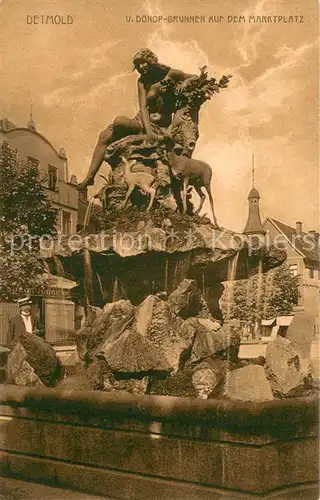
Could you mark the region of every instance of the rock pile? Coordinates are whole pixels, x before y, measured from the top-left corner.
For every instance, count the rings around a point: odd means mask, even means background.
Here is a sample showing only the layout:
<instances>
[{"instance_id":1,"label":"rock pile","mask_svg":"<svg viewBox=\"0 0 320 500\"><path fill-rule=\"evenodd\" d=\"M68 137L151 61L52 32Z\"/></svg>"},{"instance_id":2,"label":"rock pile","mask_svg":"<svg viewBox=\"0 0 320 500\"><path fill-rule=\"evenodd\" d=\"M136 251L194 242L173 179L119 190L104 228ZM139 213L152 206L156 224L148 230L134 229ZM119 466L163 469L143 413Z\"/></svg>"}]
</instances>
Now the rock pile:
<instances>
[{"instance_id":1,"label":"rock pile","mask_svg":"<svg viewBox=\"0 0 320 500\"><path fill-rule=\"evenodd\" d=\"M132 306L130 302L123 300L110 304L94 314L93 321L82 328L77 335L78 352L82 362L81 372L71 380L65 380L59 385L67 388L69 383L74 385L86 378L85 387L107 391L115 391L124 390L140 394L148 393L207 398L223 381L228 370L241 365L238 359L240 340L239 332L231 326L222 326L211 315L209 309L194 280L185 279L175 291L168 297L164 294L150 295L137 307ZM93 383L91 375L94 370L96 375Z\"/></svg>"},{"instance_id":2,"label":"rock pile","mask_svg":"<svg viewBox=\"0 0 320 500\"><path fill-rule=\"evenodd\" d=\"M77 333L78 352L81 359L76 375L60 383L59 387L111 391L127 391L132 393L202 398L218 398L247 401L260 401L306 394L310 387L310 375L305 363L294 348L291 341L280 337L268 345L266 358L261 357L250 361L239 361L240 332L232 323L222 325L213 318L205 301L194 280L184 279L173 293L167 297L165 293L148 296L140 305L135 307L126 299L107 305L101 310L91 310L88 324Z\"/></svg>"},{"instance_id":3,"label":"rock pile","mask_svg":"<svg viewBox=\"0 0 320 500\"><path fill-rule=\"evenodd\" d=\"M240 330L232 323L222 325L213 318L205 301L194 280L185 279L171 295L160 293L148 296L139 306L135 306L127 299L108 304L102 309L90 307L86 325L76 334L77 350L74 369L71 375L61 381L61 370L53 348L40 338L33 335L22 336L12 350L8 360L10 383L26 385L56 385L60 388L81 390L122 391L139 394L165 395L206 399L211 398L247 401L260 401L308 395L312 387L312 379L307 356L309 335L298 333L295 325L291 332L291 339L279 337L267 345L266 356L249 361L239 360ZM300 317L297 321L299 333L302 326Z\"/></svg>"}]
</instances>

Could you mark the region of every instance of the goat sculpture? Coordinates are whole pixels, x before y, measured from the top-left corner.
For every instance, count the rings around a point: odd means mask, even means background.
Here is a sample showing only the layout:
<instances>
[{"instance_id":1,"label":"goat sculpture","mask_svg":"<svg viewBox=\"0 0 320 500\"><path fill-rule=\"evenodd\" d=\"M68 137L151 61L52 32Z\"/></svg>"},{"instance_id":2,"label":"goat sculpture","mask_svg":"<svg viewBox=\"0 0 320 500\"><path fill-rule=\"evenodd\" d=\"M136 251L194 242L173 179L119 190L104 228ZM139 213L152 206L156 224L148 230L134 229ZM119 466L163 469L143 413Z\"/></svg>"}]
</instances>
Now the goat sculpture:
<instances>
[{"instance_id":1,"label":"goat sculpture","mask_svg":"<svg viewBox=\"0 0 320 500\"><path fill-rule=\"evenodd\" d=\"M171 137L166 136L163 140L162 143L166 150L171 171L174 177L180 176L182 179L182 197L183 213L187 213L187 196L188 186L192 185L200 197L200 204L196 212L198 214L203 206L206 196L202 190L202 186L206 189L208 196L211 208L214 223L217 227L218 225L214 210L214 204L211 189L212 170L209 164L205 162L184 156L179 156L174 152L175 142Z\"/></svg>"}]
</instances>

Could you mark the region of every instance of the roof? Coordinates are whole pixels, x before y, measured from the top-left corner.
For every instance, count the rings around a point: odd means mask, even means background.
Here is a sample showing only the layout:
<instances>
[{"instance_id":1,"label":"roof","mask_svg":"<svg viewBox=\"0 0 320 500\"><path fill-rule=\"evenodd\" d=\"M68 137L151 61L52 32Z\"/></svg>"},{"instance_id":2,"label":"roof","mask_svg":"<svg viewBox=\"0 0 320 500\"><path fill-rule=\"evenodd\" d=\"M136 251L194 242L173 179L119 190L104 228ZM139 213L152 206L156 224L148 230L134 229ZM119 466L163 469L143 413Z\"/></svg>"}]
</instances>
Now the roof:
<instances>
[{"instance_id":1,"label":"roof","mask_svg":"<svg viewBox=\"0 0 320 500\"><path fill-rule=\"evenodd\" d=\"M252 188L249 193L248 198L249 199L256 198L260 199L260 195L258 191L255 187L252 187Z\"/></svg>"},{"instance_id":2,"label":"roof","mask_svg":"<svg viewBox=\"0 0 320 500\"><path fill-rule=\"evenodd\" d=\"M313 264L315 263L319 266L320 257L320 253L319 244L314 235L310 233L306 232L302 232L300 238L297 234L296 229L281 222L277 220L272 218L268 218L283 235L289 240L292 245L308 262ZM314 245L310 245L312 240L314 240Z\"/></svg>"},{"instance_id":3,"label":"roof","mask_svg":"<svg viewBox=\"0 0 320 500\"><path fill-rule=\"evenodd\" d=\"M10 135L12 132L23 131L38 137L40 138L49 145L56 155L61 158L61 154L60 153L50 141L43 135L36 131L37 130L29 127L30 126L23 127L25 126L18 127L14 126L16 127L12 127L4 129L2 127L2 131L8 138L9 143L10 141Z\"/></svg>"},{"instance_id":4,"label":"roof","mask_svg":"<svg viewBox=\"0 0 320 500\"><path fill-rule=\"evenodd\" d=\"M249 211L248 218L243 234L252 235L265 234L265 232L262 226L259 209L258 205L254 205L256 206L249 206Z\"/></svg>"},{"instance_id":5,"label":"roof","mask_svg":"<svg viewBox=\"0 0 320 500\"><path fill-rule=\"evenodd\" d=\"M11 129L16 128L16 125L12 122L10 121L6 118L2 118L0 121L0 130L5 131L7 131Z\"/></svg>"},{"instance_id":6,"label":"roof","mask_svg":"<svg viewBox=\"0 0 320 500\"><path fill-rule=\"evenodd\" d=\"M58 157L63 159L67 159L66 153L64 149L60 147L59 152L52 143L43 135L37 132L35 123L31 118L28 122L27 126L17 126L6 118L5 117L0 120L0 131L5 134L9 134L8 139L10 142L10 133L17 131L26 131L41 138L43 140L49 145Z\"/></svg>"}]
</instances>

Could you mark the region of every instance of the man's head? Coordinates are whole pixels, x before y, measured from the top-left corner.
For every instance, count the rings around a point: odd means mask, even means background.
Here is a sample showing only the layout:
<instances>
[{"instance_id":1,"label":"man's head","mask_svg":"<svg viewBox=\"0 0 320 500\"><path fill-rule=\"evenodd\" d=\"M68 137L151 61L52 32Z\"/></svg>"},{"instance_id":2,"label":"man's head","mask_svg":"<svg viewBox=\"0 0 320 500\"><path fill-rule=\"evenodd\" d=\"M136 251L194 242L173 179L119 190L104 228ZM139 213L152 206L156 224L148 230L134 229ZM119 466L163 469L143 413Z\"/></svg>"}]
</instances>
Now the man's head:
<instances>
[{"instance_id":1,"label":"man's head","mask_svg":"<svg viewBox=\"0 0 320 500\"><path fill-rule=\"evenodd\" d=\"M31 297L25 297L18 300L19 310L20 308L20 313L26 315L30 315L31 311L31 307L32 301L30 298Z\"/></svg>"}]
</instances>

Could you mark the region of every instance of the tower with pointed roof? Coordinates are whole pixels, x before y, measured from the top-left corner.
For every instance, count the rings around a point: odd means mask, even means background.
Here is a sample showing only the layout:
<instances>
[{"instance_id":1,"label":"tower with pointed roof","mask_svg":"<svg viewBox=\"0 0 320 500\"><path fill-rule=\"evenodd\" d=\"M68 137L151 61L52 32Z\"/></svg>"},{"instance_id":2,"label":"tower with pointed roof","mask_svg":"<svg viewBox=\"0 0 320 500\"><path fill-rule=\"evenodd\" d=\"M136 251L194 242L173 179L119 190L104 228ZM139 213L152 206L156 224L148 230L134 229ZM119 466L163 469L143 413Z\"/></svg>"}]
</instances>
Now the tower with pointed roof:
<instances>
[{"instance_id":1,"label":"tower with pointed roof","mask_svg":"<svg viewBox=\"0 0 320 500\"><path fill-rule=\"evenodd\" d=\"M27 124L27 127L34 132L36 132L36 125L33 119L33 101L31 101L30 106L30 116L29 120Z\"/></svg>"},{"instance_id":2,"label":"tower with pointed roof","mask_svg":"<svg viewBox=\"0 0 320 500\"><path fill-rule=\"evenodd\" d=\"M263 229L261 220L260 215L260 210L259 205L260 195L254 184L255 182L255 174L254 157L254 153L252 156L252 187L249 193L248 198L249 209L247 222L244 230L242 234L251 235L263 235L266 233Z\"/></svg>"}]
</instances>

